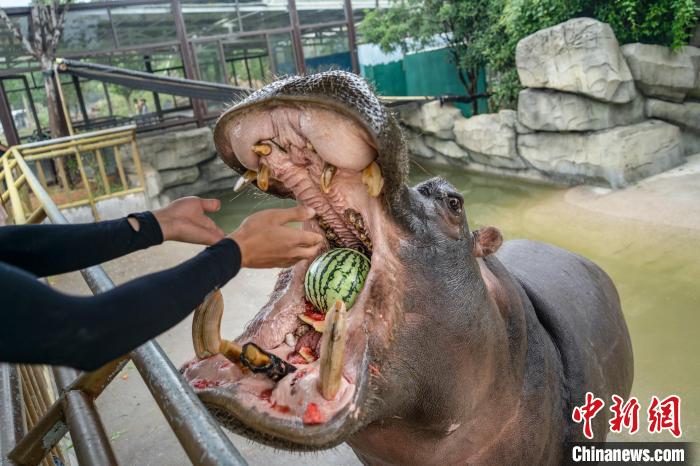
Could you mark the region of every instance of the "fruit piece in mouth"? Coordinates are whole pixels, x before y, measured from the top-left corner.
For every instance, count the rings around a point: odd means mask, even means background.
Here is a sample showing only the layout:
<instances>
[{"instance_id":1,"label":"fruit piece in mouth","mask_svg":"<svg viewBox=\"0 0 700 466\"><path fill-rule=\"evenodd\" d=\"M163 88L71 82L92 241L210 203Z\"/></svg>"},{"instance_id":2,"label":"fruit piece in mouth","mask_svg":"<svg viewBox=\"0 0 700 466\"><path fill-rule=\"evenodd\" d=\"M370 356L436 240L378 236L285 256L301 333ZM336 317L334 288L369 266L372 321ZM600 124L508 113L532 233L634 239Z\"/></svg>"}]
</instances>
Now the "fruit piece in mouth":
<instances>
[{"instance_id":1,"label":"fruit piece in mouth","mask_svg":"<svg viewBox=\"0 0 700 466\"><path fill-rule=\"evenodd\" d=\"M227 133L231 151L221 157L236 157L236 164L244 166L238 188L253 185L272 194L284 193L316 211L317 217L304 223L301 228L323 234L326 245L318 260L325 266L310 274L319 279L306 287L305 280L312 261L301 261L281 274L269 302L231 345L254 344L262 368L271 354L295 368L274 381L265 370L255 371L225 350L230 347L218 335L220 314L198 310L193 327L195 346L210 342L207 351L198 351L198 359L184 368L184 375L200 393L216 391L219 397L227 400L226 409L245 420L253 414L271 421L269 432L291 425L298 427L323 425L332 420L356 418L366 392L369 341L366 320L379 306L372 288L381 287L382 272L392 251L380 240L391 227L380 195L384 184L373 140L363 126L354 119L318 105L292 104L244 111L227 123Z\"/></svg>"}]
</instances>

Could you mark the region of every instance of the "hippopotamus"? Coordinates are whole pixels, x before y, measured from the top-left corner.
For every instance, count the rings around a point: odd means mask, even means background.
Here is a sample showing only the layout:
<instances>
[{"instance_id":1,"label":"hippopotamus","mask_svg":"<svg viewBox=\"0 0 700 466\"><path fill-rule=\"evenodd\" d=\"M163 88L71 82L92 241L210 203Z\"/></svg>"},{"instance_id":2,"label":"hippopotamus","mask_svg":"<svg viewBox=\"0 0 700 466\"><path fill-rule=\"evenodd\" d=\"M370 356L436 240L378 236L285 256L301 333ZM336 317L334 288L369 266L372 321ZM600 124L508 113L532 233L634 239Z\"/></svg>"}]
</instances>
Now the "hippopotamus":
<instances>
[{"instance_id":1,"label":"hippopotamus","mask_svg":"<svg viewBox=\"0 0 700 466\"><path fill-rule=\"evenodd\" d=\"M526 464L555 465L563 463L567 444L584 440L581 425L571 420L573 407L584 404L587 391L602 399L629 395L633 378L632 348L617 291L608 274L588 259L551 245L524 239L505 241L495 226L471 231L465 211L469 202L445 179L433 178L412 187L407 186L409 156L400 125L361 77L341 71L290 77L269 84L226 110L215 125L214 138L220 158L240 175L236 188L250 187L312 207L318 215L301 227L325 235L327 248L354 248L370 257L371 269L353 307L321 313L308 307L303 284L309 261L302 261L280 273L269 300L238 338L222 339L218 329L224 307L220 295L214 293L196 310L193 334L197 357L181 370L207 408L222 425L253 440L282 449L306 451L328 449L346 441L364 465ZM605 408L592 421L595 440L605 441L610 414Z\"/></svg>"}]
</instances>

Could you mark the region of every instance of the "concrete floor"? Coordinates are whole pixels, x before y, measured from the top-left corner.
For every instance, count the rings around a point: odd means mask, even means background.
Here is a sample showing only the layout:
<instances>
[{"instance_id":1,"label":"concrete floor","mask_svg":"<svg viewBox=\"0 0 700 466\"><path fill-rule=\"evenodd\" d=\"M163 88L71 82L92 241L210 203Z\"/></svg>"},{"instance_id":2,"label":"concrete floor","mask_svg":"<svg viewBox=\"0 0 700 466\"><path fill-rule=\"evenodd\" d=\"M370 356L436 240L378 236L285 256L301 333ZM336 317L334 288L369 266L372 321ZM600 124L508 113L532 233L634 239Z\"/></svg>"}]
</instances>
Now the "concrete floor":
<instances>
[{"instance_id":1,"label":"concrete floor","mask_svg":"<svg viewBox=\"0 0 700 466\"><path fill-rule=\"evenodd\" d=\"M145 385L134 365L130 362L97 400L97 406L120 464L145 466L152 465L174 466L191 464ZM222 335L236 336L264 303L272 289L277 272L273 270L253 270L245 269L222 289L226 309L222 323ZM294 453L278 450L261 445L227 432L236 446L251 465L274 465L305 466L310 464L342 466L360 465L351 449L345 445L319 453ZM202 247L178 243L167 243L108 263L104 267L117 285L138 276L173 266L195 255ZM177 367L194 356L191 339L191 319L187 319L156 339ZM51 278L52 284L62 290L76 294L90 294L79 273L72 273Z\"/></svg>"}]
</instances>

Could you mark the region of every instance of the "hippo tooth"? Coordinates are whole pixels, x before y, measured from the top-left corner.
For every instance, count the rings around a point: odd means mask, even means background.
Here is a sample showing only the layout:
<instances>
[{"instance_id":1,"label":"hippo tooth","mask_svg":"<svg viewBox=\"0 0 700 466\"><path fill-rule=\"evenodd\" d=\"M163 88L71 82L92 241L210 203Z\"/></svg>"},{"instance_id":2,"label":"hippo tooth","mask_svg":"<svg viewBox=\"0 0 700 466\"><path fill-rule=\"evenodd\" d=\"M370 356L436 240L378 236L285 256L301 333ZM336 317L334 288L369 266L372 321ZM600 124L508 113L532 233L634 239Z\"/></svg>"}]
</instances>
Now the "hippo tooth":
<instances>
[{"instance_id":1,"label":"hippo tooth","mask_svg":"<svg viewBox=\"0 0 700 466\"><path fill-rule=\"evenodd\" d=\"M235 184L233 188L234 192L239 192L249 185L252 181L256 178L257 174L256 172L251 170L247 170L243 175L239 177Z\"/></svg>"},{"instance_id":2,"label":"hippo tooth","mask_svg":"<svg viewBox=\"0 0 700 466\"><path fill-rule=\"evenodd\" d=\"M197 358L202 359L209 357L215 354L222 354L236 364L240 364L241 346L233 342L227 340L221 339L220 332L220 325L223 312L223 298L220 291L216 290L208 295L203 302L195 309L192 326L192 332L193 344Z\"/></svg>"},{"instance_id":3,"label":"hippo tooth","mask_svg":"<svg viewBox=\"0 0 700 466\"><path fill-rule=\"evenodd\" d=\"M319 389L323 397L328 400L334 399L341 385L345 347L347 336L347 312L346 305L339 299L326 315L325 322L325 331L321 339L319 385Z\"/></svg>"},{"instance_id":4,"label":"hippo tooth","mask_svg":"<svg viewBox=\"0 0 700 466\"><path fill-rule=\"evenodd\" d=\"M293 333L290 332L285 335L285 343L288 345L292 347L295 347L297 340Z\"/></svg>"},{"instance_id":5,"label":"hippo tooth","mask_svg":"<svg viewBox=\"0 0 700 466\"><path fill-rule=\"evenodd\" d=\"M306 146L307 149L311 151L314 151L315 153L315 149L314 147L311 143L307 141Z\"/></svg>"},{"instance_id":6,"label":"hippo tooth","mask_svg":"<svg viewBox=\"0 0 700 466\"><path fill-rule=\"evenodd\" d=\"M257 186L263 191L267 191L269 184L269 167L265 164L261 163L260 168L257 174Z\"/></svg>"},{"instance_id":7,"label":"hippo tooth","mask_svg":"<svg viewBox=\"0 0 700 466\"><path fill-rule=\"evenodd\" d=\"M381 169L376 162L371 162L362 172L362 182L367 186L368 190L368 194L373 197L377 197L381 191L384 184L384 181L381 173Z\"/></svg>"},{"instance_id":8,"label":"hippo tooth","mask_svg":"<svg viewBox=\"0 0 700 466\"><path fill-rule=\"evenodd\" d=\"M270 154L272 150L272 149L271 145L264 143L260 143L252 146L252 150L256 155L261 156L266 156Z\"/></svg>"},{"instance_id":9,"label":"hippo tooth","mask_svg":"<svg viewBox=\"0 0 700 466\"><path fill-rule=\"evenodd\" d=\"M322 191L327 194L329 193L333 177L336 171L337 170L335 166L326 163L323 170L320 183Z\"/></svg>"}]
</instances>

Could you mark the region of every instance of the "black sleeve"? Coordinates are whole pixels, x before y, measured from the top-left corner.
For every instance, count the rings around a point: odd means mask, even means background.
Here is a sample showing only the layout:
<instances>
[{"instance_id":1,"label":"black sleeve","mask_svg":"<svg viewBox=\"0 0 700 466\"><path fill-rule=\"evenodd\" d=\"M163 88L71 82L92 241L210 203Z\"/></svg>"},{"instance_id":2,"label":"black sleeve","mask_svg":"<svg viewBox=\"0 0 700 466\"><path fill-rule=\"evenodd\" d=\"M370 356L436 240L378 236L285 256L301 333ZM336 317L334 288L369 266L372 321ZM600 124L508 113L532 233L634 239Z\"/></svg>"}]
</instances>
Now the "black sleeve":
<instances>
[{"instance_id":1,"label":"black sleeve","mask_svg":"<svg viewBox=\"0 0 700 466\"><path fill-rule=\"evenodd\" d=\"M8 226L0 227L0 261L7 263L41 277L73 271L95 265L163 242L163 234L156 219L150 211L130 215L138 220L140 227L138 232L133 229L126 218L115 220L84 224L66 225L55 225L49 224Z\"/></svg>"},{"instance_id":2,"label":"black sleeve","mask_svg":"<svg viewBox=\"0 0 700 466\"><path fill-rule=\"evenodd\" d=\"M82 297L63 294L40 282L32 275L20 269L0 262L0 296L4 297L0 314L0 361L19 363L40 363L70 366L85 370L93 370L130 351L180 322L201 303L209 292L229 281L240 269L240 250L234 240L224 239L203 251L193 258L173 268L139 278L96 296Z\"/></svg>"}]
</instances>

